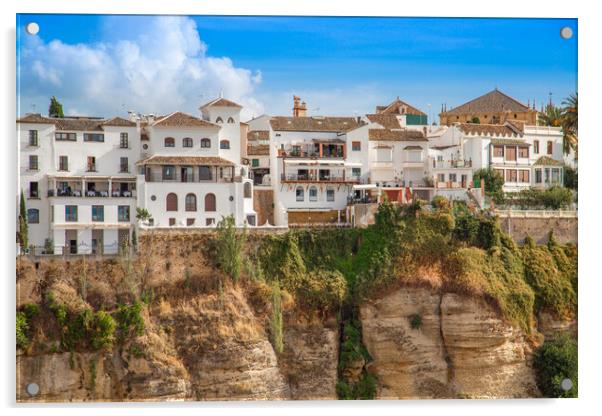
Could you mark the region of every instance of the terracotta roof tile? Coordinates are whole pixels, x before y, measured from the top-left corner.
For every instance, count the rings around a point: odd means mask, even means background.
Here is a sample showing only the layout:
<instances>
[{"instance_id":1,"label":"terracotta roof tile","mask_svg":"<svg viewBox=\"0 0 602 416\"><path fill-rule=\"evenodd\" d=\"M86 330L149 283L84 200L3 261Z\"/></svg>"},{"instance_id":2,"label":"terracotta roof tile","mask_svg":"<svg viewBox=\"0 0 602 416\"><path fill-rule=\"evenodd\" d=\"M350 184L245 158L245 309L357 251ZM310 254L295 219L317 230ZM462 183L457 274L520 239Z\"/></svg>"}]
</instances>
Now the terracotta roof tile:
<instances>
[{"instance_id":1,"label":"terracotta roof tile","mask_svg":"<svg viewBox=\"0 0 602 416\"><path fill-rule=\"evenodd\" d=\"M220 157L208 156L163 156L155 155L136 163L139 165L165 165L169 164L180 165L202 165L225 166L234 166L234 163Z\"/></svg>"},{"instance_id":2,"label":"terracotta roof tile","mask_svg":"<svg viewBox=\"0 0 602 416\"><path fill-rule=\"evenodd\" d=\"M269 145L248 145L247 148L247 154L249 155L258 156L262 156L269 155Z\"/></svg>"},{"instance_id":3,"label":"terracotta roof tile","mask_svg":"<svg viewBox=\"0 0 602 416\"><path fill-rule=\"evenodd\" d=\"M512 125L505 124L503 125L485 124L463 123L456 123L455 125L464 133L467 135L480 136L488 136L495 137L499 136L504 137L521 137L523 136L522 132Z\"/></svg>"},{"instance_id":4,"label":"terracotta roof tile","mask_svg":"<svg viewBox=\"0 0 602 416\"><path fill-rule=\"evenodd\" d=\"M63 118L47 117L42 116L39 114L28 114L25 116L17 119L17 123L52 124L56 126L56 130L63 131L102 131L104 126L126 126L131 127L136 126L136 123L130 121L119 117L115 117L107 120L101 118L89 117L67 117Z\"/></svg>"},{"instance_id":5,"label":"terracotta roof tile","mask_svg":"<svg viewBox=\"0 0 602 416\"><path fill-rule=\"evenodd\" d=\"M400 129L401 126L397 117L395 114L367 114L366 116L372 123L376 123L387 129Z\"/></svg>"},{"instance_id":6,"label":"terracotta roof tile","mask_svg":"<svg viewBox=\"0 0 602 416\"><path fill-rule=\"evenodd\" d=\"M135 127L136 123L129 120L124 119L120 117L112 117L114 118L105 121L101 124L108 126L131 127Z\"/></svg>"},{"instance_id":7,"label":"terracotta roof tile","mask_svg":"<svg viewBox=\"0 0 602 416\"><path fill-rule=\"evenodd\" d=\"M422 132L413 130L406 130L408 129L400 130L378 129L368 129L368 136L369 140L388 141L428 141Z\"/></svg>"},{"instance_id":8,"label":"terracotta roof tile","mask_svg":"<svg viewBox=\"0 0 602 416\"><path fill-rule=\"evenodd\" d=\"M55 124L53 120L46 117L41 116L41 114L37 113L29 113L24 116L19 118L17 118L17 123L22 123L43 124Z\"/></svg>"},{"instance_id":9,"label":"terracotta roof tile","mask_svg":"<svg viewBox=\"0 0 602 416\"><path fill-rule=\"evenodd\" d=\"M525 112L531 109L522 103L496 89L495 90L476 98L466 103L456 107L446 112L441 113L444 115L458 115L474 113L480 113L491 112L491 113L508 111L513 112Z\"/></svg>"},{"instance_id":10,"label":"terracotta roof tile","mask_svg":"<svg viewBox=\"0 0 602 416\"><path fill-rule=\"evenodd\" d=\"M517 139L508 139L510 138L498 139L494 138L490 140L490 143L494 145L515 145L526 146L530 146L532 145L528 143L523 140Z\"/></svg>"},{"instance_id":11,"label":"terracotta roof tile","mask_svg":"<svg viewBox=\"0 0 602 416\"><path fill-rule=\"evenodd\" d=\"M298 117L276 116L271 119L270 122L272 129L276 131L305 131L328 132L344 132L355 128L359 126L358 120L353 117Z\"/></svg>"},{"instance_id":12,"label":"terracotta roof tile","mask_svg":"<svg viewBox=\"0 0 602 416\"><path fill-rule=\"evenodd\" d=\"M251 130L253 131L248 131L247 136L247 140L269 140L269 131L267 130Z\"/></svg>"},{"instance_id":13,"label":"terracotta roof tile","mask_svg":"<svg viewBox=\"0 0 602 416\"><path fill-rule=\"evenodd\" d=\"M208 127L219 128L219 126L202 119L183 112L175 112L157 119L153 124L153 126L170 127Z\"/></svg>"},{"instance_id":14,"label":"terracotta roof tile","mask_svg":"<svg viewBox=\"0 0 602 416\"><path fill-rule=\"evenodd\" d=\"M397 98L396 100L395 100L387 106L376 106L376 113L387 114L409 114L413 115L426 116L426 114L418 109L412 106Z\"/></svg>"},{"instance_id":15,"label":"terracotta roof tile","mask_svg":"<svg viewBox=\"0 0 602 416\"><path fill-rule=\"evenodd\" d=\"M542 156L533 164L535 165L548 166L562 166L563 164L562 162L554 159L547 156Z\"/></svg>"},{"instance_id":16,"label":"terracotta roof tile","mask_svg":"<svg viewBox=\"0 0 602 416\"><path fill-rule=\"evenodd\" d=\"M203 109L209 107L229 107L242 108L242 106L232 101L228 100L224 98L218 98L216 99L211 101L201 106L200 109Z\"/></svg>"}]
</instances>

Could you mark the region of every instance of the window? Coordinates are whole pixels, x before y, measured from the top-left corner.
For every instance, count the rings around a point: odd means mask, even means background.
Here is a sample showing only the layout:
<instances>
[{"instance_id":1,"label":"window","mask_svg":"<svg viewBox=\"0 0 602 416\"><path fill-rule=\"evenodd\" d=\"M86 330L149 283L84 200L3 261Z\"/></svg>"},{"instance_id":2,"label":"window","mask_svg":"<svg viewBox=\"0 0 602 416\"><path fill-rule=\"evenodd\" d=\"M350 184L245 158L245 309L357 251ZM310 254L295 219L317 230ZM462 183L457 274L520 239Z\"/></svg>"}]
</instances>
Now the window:
<instances>
[{"instance_id":1,"label":"window","mask_svg":"<svg viewBox=\"0 0 602 416\"><path fill-rule=\"evenodd\" d=\"M175 147L175 139L171 137L168 137L164 139L164 147Z\"/></svg>"},{"instance_id":2,"label":"window","mask_svg":"<svg viewBox=\"0 0 602 416\"><path fill-rule=\"evenodd\" d=\"M220 143L220 149L230 149L230 142L227 140L221 140Z\"/></svg>"},{"instance_id":3,"label":"window","mask_svg":"<svg viewBox=\"0 0 602 416\"><path fill-rule=\"evenodd\" d=\"M550 169L545 167L544 172L545 183L548 184L550 183Z\"/></svg>"},{"instance_id":4,"label":"window","mask_svg":"<svg viewBox=\"0 0 602 416\"><path fill-rule=\"evenodd\" d=\"M38 198L39 195L38 190L38 182L30 182L29 187L29 197L32 198Z\"/></svg>"},{"instance_id":5,"label":"window","mask_svg":"<svg viewBox=\"0 0 602 416\"><path fill-rule=\"evenodd\" d=\"M180 181L183 182L194 182L193 167L189 166L186 167L181 167L181 177Z\"/></svg>"},{"instance_id":6,"label":"window","mask_svg":"<svg viewBox=\"0 0 602 416\"><path fill-rule=\"evenodd\" d=\"M37 170L39 169L38 160L38 156L36 155L30 155L29 158L29 170Z\"/></svg>"},{"instance_id":7,"label":"window","mask_svg":"<svg viewBox=\"0 0 602 416\"><path fill-rule=\"evenodd\" d=\"M190 193L186 195L185 200L185 210L191 212L197 211L197 201L196 196L197 195Z\"/></svg>"},{"instance_id":8,"label":"window","mask_svg":"<svg viewBox=\"0 0 602 416\"><path fill-rule=\"evenodd\" d=\"M542 183L542 173L541 169L536 169L535 172L535 183L539 183L538 184Z\"/></svg>"},{"instance_id":9,"label":"window","mask_svg":"<svg viewBox=\"0 0 602 416\"><path fill-rule=\"evenodd\" d=\"M121 222L129 222L130 220L130 207L126 205L127 206L118 206L118 221Z\"/></svg>"},{"instance_id":10,"label":"window","mask_svg":"<svg viewBox=\"0 0 602 416\"><path fill-rule=\"evenodd\" d=\"M539 142L538 140L534 140L533 145L533 150L534 154L539 154Z\"/></svg>"},{"instance_id":11,"label":"window","mask_svg":"<svg viewBox=\"0 0 602 416\"><path fill-rule=\"evenodd\" d=\"M120 133L120 148L125 149L129 148L128 135L128 133L127 132L124 132Z\"/></svg>"},{"instance_id":12,"label":"window","mask_svg":"<svg viewBox=\"0 0 602 416\"><path fill-rule=\"evenodd\" d=\"M199 180L211 180L212 178L212 172L210 166L200 166L199 169Z\"/></svg>"},{"instance_id":13,"label":"window","mask_svg":"<svg viewBox=\"0 0 602 416\"><path fill-rule=\"evenodd\" d=\"M175 226L176 222L175 218L169 218L169 226Z\"/></svg>"},{"instance_id":14,"label":"window","mask_svg":"<svg viewBox=\"0 0 602 416\"><path fill-rule=\"evenodd\" d=\"M204 201L205 211L208 212L215 212L216 210L216 198L214 194L210 193L205 196Z\"/></svg>"},{"instance_id":15,"label":"window","mask_svg":"<svg viewBox=\"0 0 602 416\"><path fill-rule=\"evenodd\" d=\"M84 133L84 142L104 142L104 134L98 133Z\"/></svg>"},{"instance_id":16,"label":"window","mask_svg":"<svg viewBox=\"0 0 602 416\"><path fill-rule=\"evenodd\" d=\"M304 200L304 189L300 186L299 185L296 189L296 201L299 202L303 202Z\"/></svg>"},{"instance_id":17,"label":"window","mask_svg":"<svg viewBox=\"0 0 602 416\"><path fill-rule=\"evenodd\" d=\"M251 184L250 182L246 182L244 185L244 198L252 198L252 189Z\"/></svg>"},{"instance_id":18,"label":"window","mask_svg":"<svg viewBox=\"0 0 602 416\"><path fill-rule=\"evenodd\" d=\"M201 140L201 148L210 148L211 146L211 140L208 138L204 138L202 139Z\"/></svg>"},{"instance_id":19,"label":"window","mask_svg":"<svg viewBox=\"0 0 602 416\"><path fill-rule=\"evenodd\" d=\"M227 123L231 124L235 123L235 119L234 121L233 117L229 117L227 120Z\"/></svg>"},{"instance_id":20,"label":"window","mask_svg":"<svg viewBox=\"0 0 602 416\"><path fill-rule=\"evenodd\" d=\"M104 206L100 205L93 205L92 208L92 221L99 222L103 222L104 220Z\"/></svg>"},{"instance_id":21,"label":"window","mask_svg":"<svg viewBox=\"0 0 602 416\"><path fill-rule=\"evenodd\" d=\"M120 160L120 172L123 173L129 172L129 168L128 159L127 157L121 157Z\"/></svg>"},{"instance_id":22,"label":"window","mask_svg":"<svg viewBox=\"0 0 602 416\"><path fill-rule=\"evenodd\" d=\"M496 157L503 157L504 155L504 147L502 146L494 146L493 149L493 156Z\"/></svg>"},{"instance_id":23,"label":"window","mask_svg":"<svg viewBox=\"0 0 602 416\"><path fill-rule=\"evenodd\" d=\"M87 171L90 172L96 172L96 164L95 157L91 156L88 156L87 159Z\"/></svg>"},{"instance_id":24,"label":"window","mask_svg":"<svg viewBox=\"0 0 602 416\"><path fill-rule=\"evenodd\" d=\"M361 151L361 142L359 141L353 141L352 144L352 151Z\"/></svg>"},{"instance_id":25,"label":"window","mask_svg":"<svg viewBox=\"0 0 602 416\"><path fill-rule=\"evenodd\" d=\"M553 153L553 143L552 141L548 141L547 144L547 153L548 155L552 155Z\"/></svg>"},{"instance_id":26,"label":"window","mask_svg":"<svg viewBox=\"0 0 602 416\"><path fill-rule=\"evenodd\" d=\"M252 167L259 167L259 159L252 159Z\"/></svg>"},{"instance_id":27,"label":"window","mask_svg":"<svg viewBox=\"0 0 602 416\"><path fill-rule=\"evenodd\" d=\"M38 131L36 130L29 130L29 146L33 146L36 147L39 145L38 138Z\"/></svg>"},{"instance_id":28,"label":"window","mask_svg":"<svg viewBox=\"0 0 602 416\"><path fill-rule=\"evenodd\" d=\"M215 218L207 218L206 221L206 226L216 225L215 224Z\"/></svg>"},{"instance_id":29,"label":"window","mask_svg":"<svg viewBox=\"0 0 602 416\"><path fill-rule=\"evenodd\" d=\"M361 168L352 168L352 176L357 178L361 176Z\"/></svg>"},{"instance_id":30,"label":"window","mask_svg":"<svg viewBox=\"0 0 602 416\"><path fill-rule=\"evenodd\" d=\"M326 192L326 200L329 202L334 202L335 200L335 193L334 189L329 188Z\"/></svg>"},{"instance_id":31,"label":"window","mask_svg":"<svg viewBox=\"0 0 602 416\"><path fill-rule=\"evenodd\" d=\"M175 166L169 165L165 165L162 169L162 174L163 180L175 180Z\"/></svg>"},{"instance_id":32,"label":"window","mask_svg":"<svg viewBox=\"0 0 602 416\"><path fill-rule=\"evenodd\" d=\"M313 202L317 201L318 197L317 187L313 186L309 188L309 201Z\"/></svg>"},{"instance_id":33,"label":"window","mask_svg":"<svg viewBox=\"0 0 602 416\"><path fill-rule=\"evenodd\" d=\"M507 146L505 150L506 154L506 156L505 160L510 161L516 161L516 155L517 157L516 151L516 147L513 147Z\"/></svg>"},{"instance_id":34,"label":"window","mask_svg":"<svg viewBox=\"0 0 602 416\"><path fill-rule=\"evenodd\" d=\"M76 133L56 132L55 135L55 140L58 141L76 141Z\"/></svg>"},{"instance_id":35,"label":"window","mask_svg":"<svg viewBox=\"0 0 602 416\"><path fill-rule=\"evenodd\" d=\"M39 222L39 210L37 209L28 209L27 212L27 220L29 224L38 224Z\"/></svg>"},{"instance_id":36,"label":"window","mask_svg":"<svg viewBox=\"0 0 602 416\"><path fill-rule=\"evenodd\" d=\"M223 119L221 117L217 117L215 122L221 124L223 123Z\"/></svg>"},{"instance_id":37,"label":"window","mask_svg":"<svg viewBox=\"0 0 602 416\"><path fill-rule=\"evenodd\" d=\"M445 174L441 173L440 173L438 174L437 175L437 181L440 182L445 182Z\"/></svg>"},{"instance_id":38,"label":"window","mask_svg":"<svg viewBox=\"0 0 602 416\"><path fill-rule=\"evenodd\" d=\"M506 169L506 182L517 182L517 170L512 169L508 169L507 171Z\"/></svg>"},{"instance_id":39,"label":"window","mask_svg":"<svg viewBox=\"0 0 602 416\"><path fill-rule=\"evenodd\" d=\"M182 146L186 148L192 148L193 146L193 139L189 137L187 137L183 139L183 143Z\"/></svg>"},{"instance_id":40,"label":"window","mask_svg":"<svg viewBox=\"0 0 602 416\"><path fill-rule=\"evenodd\" d=\"M551 169L552 173L552 183L555 184L559 183L560 181L560 170L557 168L553 168Z\"/></svg>"},{"instance_id":41,"label":"window","mask_svg":"<svg viewBox=\"0 0 602 416\"><path fill-rule=\"evenodd\" d=\"M68 165L68 156L62 155L60 156L59 157L59 171L67 171L69 170Z\"/></svg>"},{"instance_id":42,"label":"window","mask_svg":"<svg viewBox=\"0 0 602 416\"><path fill-rule=\"evenodd\" d=\"M191 226L194 225L195 221L195 219L193 218L187 218L186 223L187 226Z\"/></svg>"},{"instance_id":43,"label":"window","mask_svg":"<svg viewBox=\"0 0 602 416\"><path fill-rule=\"evenodd\" d=\"M65 208L65 221L70 222L77 222L78 218L78 207L74 205L66 205Z\"/></svg>"},{"instance_id":44,"label":"window","mask_svg":"<svg viewBox=\"0 0 602 416\"><path fill-rule=\"evenodd\" d=\"M177 195L174 193L169 193L166 198L166 211L178 211L178 204Z\"/></svg>"},{"instance_id":45,"label":"window","mask_svg":"<svg viewBox=\"0 0 602 416\"><path fill-rule=\"evenodd\" d=\"M522 183L529 183L530 181L530 171L526 170L520 170L519 173L519 182Z\"/></svg>"},{"instance_id":46,"label":"window","mask_svg":"<svg viewBox=\"0 0 602 416\"><path fill-rule=\"evenodd\" d=\"M518 157L521 158L529 158L529 148L527 147L519 147L518 150Z\"/></svg>"},{"instance_id":47,"label":"window","mask_svg":"<svg viewBox=\"0 0 602 416\"><path fill-rule=\"evenodd\" d=\"M449 176L449 181L452 182L457 182L457 175L454 173L450 173Z\"/></svg>"},{"instance_id":48,"label":"window","mask_svg":"<svg viewBox=\"0 0 602 416\"><path fill-rule=\"evenodd\" d=\"M516 119L517 118L517 114L514 114L514 118Z\"/></svg>"}]
</instances>

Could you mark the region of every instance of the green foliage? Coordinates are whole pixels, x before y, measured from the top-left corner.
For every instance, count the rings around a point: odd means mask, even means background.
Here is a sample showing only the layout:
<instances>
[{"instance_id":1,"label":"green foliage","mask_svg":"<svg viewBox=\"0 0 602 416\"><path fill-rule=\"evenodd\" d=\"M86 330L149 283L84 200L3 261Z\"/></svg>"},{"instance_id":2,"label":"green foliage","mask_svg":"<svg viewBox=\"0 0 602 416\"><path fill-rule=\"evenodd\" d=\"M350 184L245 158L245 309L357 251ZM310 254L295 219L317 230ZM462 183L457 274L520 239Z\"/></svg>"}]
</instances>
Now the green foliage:
<instances>
[{"instance_id":1,"label":"green foliage","mask_svg":"<svg viewBox=\"0 0 602 416\"><path fill-rule=\"evenodd\" d=\"M536 373L537 385L545 397L556 398L574 398L578 397L578 354L577 341L572 338L567 334L563 334L550 341L546 341L539 349L535 351L533 363ZM561 383L565 378L570 379L573 384L572 388L566 391L561 388Z\"/></svg>"},{"instance_id":2,"label":"green foliage","mask_svg":"<svg viewBox=\"0 0 602 416\"><path fill-rule=\"evenodd\" d=\"M491 168L484 168L478 170L473 173L473 178L480 180L485 180L485 191L486 195L490 196L495 198L502 194L502 190L504 183L504 178L498 172Z\"/></svg>"},{"instance_id":3,"label":"green foliage","mask_svg":"<svg viewBox=\"0 0 602 416\"><path fill-rule=\"evenodd\" d=\"M480 120L479 117L474 116L471 120L470 122L474 124L480 124Z\"/></svg>"},{"instance_id":4,"label":"green foliage","mask_svg":"<svg viewBox=\"0 0 602 416\"><path fill-rule=\"evenodd\" d=\"M136 301L134 304L128 305L120 305L115 315L116 321L117 321L118 337L121 340L126 340L133 336L139 336L143 334L145 326L144 324L144 320L141 314L142 308L142 303Z\"/></svg>"},{"instance_id":5,"label":"green foliage","mask_svg":"<svg viewBox=\"0 0 602 416\"><path fill-rule=\"evenodd\" d=\"M573 190L576 191L578 190L578 173L577 169L575 169L569 166L565 165L564 168L564 185L565 187Z\"/></svg>"},{"instance_id":6,"label":"green foliage","mask_svg":"<svg viewBox=\"0 0 602 416\"><path fill-rule=\"evenodd\" d=\"M97 371L96 361L93 359L89 362L90 382L90 386L92 390L94 390L96 385Z\"/></svg>"},{"instance_id":7,"label":"green foliage","mask_svg":"<svg viewBox=\"0 0 602 416\"><path fill-rule=\"evenodd\" d=\"M20 200L20 205L18 222L19 230L19 243L22 251L26 253L29 247L28 236L28 224L27 211L24 193L25 192L21 191Z\"/></svg>"},{"instance_id":8,"label":"green foliage","mask_svg":"<svg viewBox=\"0 0 602 416\"><path fill-rule=\"evenodd\" d=\"M243 262L242 255L247 236L245 231L239 232L236 230L234 217L231 215L227 217L223 217L217 226L217 249L218 261L223 271L231 277L234 282L237 282L240 276Z\"/></svg>"},{"instance_id":9,"label":"green foliage","mask_svg":"<svg viewBox=\"0 0 602 416\"><path fill-rule=\"evenodd\" d=\"M109 348L112 346L114 339L114 333L116 325L115 321L110 314L104 311L100 311L95 314L93 324L91 331L92 332L90 341L92 348L96 350L104 348Z\"/></svg>"},{"instance_id":10,"label":"green foliage","mask_svg":"<svg viewBox=\"0 0 602 416\"><path fill-rule=\"evenodd\" d=\"M278 353L282 353L284 348L283 341L283 321L281 303L281 293L280 288L277 282L272 283L272 313L270 321L270 339L274 350Z\"/></svg>"},{"instance_id":11,"label":"green foliage","mask_svg":"<svg viewBox=\"0 0 602 416\"><path fill-rule=\"evenodd\" d=\"M559 186L553 186L546 189L531 188L522 190L518 192L505 193L503 204L510 206L518 206L524 209L540 208L557 210L566 208L570 206L574 200L572 191L567 188Z\"/></svg>"},{"instance_id":12,"label":"green foliage","mask_svg":"<svg viewBox=\"0 0 602 416\"><path fill-rule=\"evenodd\" d=\"M291 290L299 296L300 301L311 308L323 311L336 311L341 305L347 293L347 284L343 275L338 271L332 271L325 270L321 271L315 271L309 272L301 276L297 286L286 288Z\"/></svg>"},{"instance_id":13,"label":"green foliage","mask_svg":"<svg viewBox=\"0 0 602 416\"><path fill-rule=\"evenodd\" d=\"M339 371L339 380L336 386L336 389L339 399L347 400L366 399L374 399L376 392L376 378L363 367L358 381L346 379L346 370L359 361L366 363L373 360L361 340L361 333L359 323L351 319L343 325L343 331L342 342L340 348L338 369Z\"/></svg>"},{"instance_id":14,"label":"green foliage","mask_svg":"<svg viewBox=\"0 0 602 416\"><path fill-rule=\"evenodd\" d=\"M22 306L22 312L24 313L28 320L32 320L31 319L39 314L40 310L39 306L36 304L30 303Z\"/></svg>"},{"instance_id":15,"label":"green foliage","mask_svg":"<svg viewBox=\"0 0 602 416\"><path fill-rule=\"evenodd\" d=\"M408 317L408 318L411 328L417 330L415 329L420 329L422 325L422 316L419 314L413 314Z\"/></svg>"},{"instance_id":16,"label":"green foliage","mask_svg":"<svg viewBox=\"0 0 602 416\"><path fill-rule=\"evenodd\" d=\"M152 217L149 211L145 208L138 207L137 209L136 207L136 218L137 220L142 222L146 222L151 221Z\"/></svg>"},{"instance_id":17,"label":"green foliage","mask_svg":"<svg viewBox=\"0 0 602 416\"><path fill-rule=\"evenodd\" d=\"M54 95L52 98L51 96L50 103L48 113L49 117L54 117L63 118L64 116L63 109L62 105Z\"/></svg>"},{"instance_id":18,"label":"green foliage","mask_svg":"<svg viewBox=\"0 0 602 416\"><path fill-rule=\"evenodd\" d=\"M436 195L431 202L432 207L436 209L447 209L451 208L451 204L449 199L445 197L440 195Z\"/></svg>"},{"instance_id":19,"label":"green foliage","mask_svg":"<svg viewBox=\"0 0 602 416\"><path fill-rule=\"evenodd\" d=\"M21 349L25 349L29 345L30 341L28 335L29 325L27 317L24 312L17 312L16 317L16 344L17 348Z\"/></svg>"},{"instance_id":20,"label":"green foliage","mask_svg":"<svg viewBox=\"0 0 602 416\"><path fill-rule=\"evenodd\" d=\"M44 253L47 254L54 254L54 243L53 239L49 238L46 238L44 244Z\"/></svg>"},{"instance_id":21,"label":"green foliage","mask_svg":"<svg viewBox=\"0 0 602 416\"><path fill-rule=\"evenodd\" d=\"M453 235L456 240L465 242L472 246L478 247L487 250L495 246L501 246L501 232L496 218L479 214L475 215L467 211L461 211L456 214L455 221L455 227L453 231Z\"/></svg>"}]
</instances>

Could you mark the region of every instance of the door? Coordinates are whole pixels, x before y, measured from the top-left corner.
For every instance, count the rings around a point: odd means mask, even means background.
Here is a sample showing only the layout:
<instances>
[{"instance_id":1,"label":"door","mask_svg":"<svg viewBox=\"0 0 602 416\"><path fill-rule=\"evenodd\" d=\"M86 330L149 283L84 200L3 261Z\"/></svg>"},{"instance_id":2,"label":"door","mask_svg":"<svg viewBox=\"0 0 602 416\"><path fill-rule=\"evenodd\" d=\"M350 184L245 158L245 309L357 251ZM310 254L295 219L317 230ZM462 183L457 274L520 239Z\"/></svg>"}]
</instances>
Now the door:
<instances>
[{"instance_id":1,"label":"door","mask_svg":"<svg viewBox=\"0 0 602 416\"><path fill-rule=\"evenodd\" d=\"M71 239L73 240L69 240L69 253L72 254L77 254L77 240L75 239Z\"/></svg>"}]
</instances>

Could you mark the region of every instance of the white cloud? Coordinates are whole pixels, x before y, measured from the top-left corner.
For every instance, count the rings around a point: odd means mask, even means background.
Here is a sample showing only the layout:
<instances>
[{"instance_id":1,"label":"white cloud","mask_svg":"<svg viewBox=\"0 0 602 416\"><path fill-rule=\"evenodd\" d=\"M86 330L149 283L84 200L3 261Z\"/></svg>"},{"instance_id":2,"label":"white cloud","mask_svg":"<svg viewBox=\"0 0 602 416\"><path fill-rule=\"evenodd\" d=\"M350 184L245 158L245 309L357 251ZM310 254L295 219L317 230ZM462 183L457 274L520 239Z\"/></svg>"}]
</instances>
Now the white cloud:
<instances>
[{"instance_id":1,"label":"white cloud","mask_svg":"<svg viewBox=\"0 0 602 416\"><path fill-rule=\"evenodd\" d=\"M108 23L104 27L104 34L96 44L66 44L59 40L45 41L36 36L28 36L22 45L20 63L21 112L31 111L30 105L35 104L38 111L44 111L51 96L56 95L71 114L75 108L83 114L109 116L124 113L128 110L161 114L179 110L197 114L199 105L214 98L222 91L225 97L240 103L245 107L245 116L263 112L263 105L254 97L255 89L261 82L261 72L237 67L229 57L216 57L207 55L207 46L201 39L195 23L191 18L172 16L157 16L129 22L138 24L134 31L126 25Z\"/></svg>"}]
</instances>

